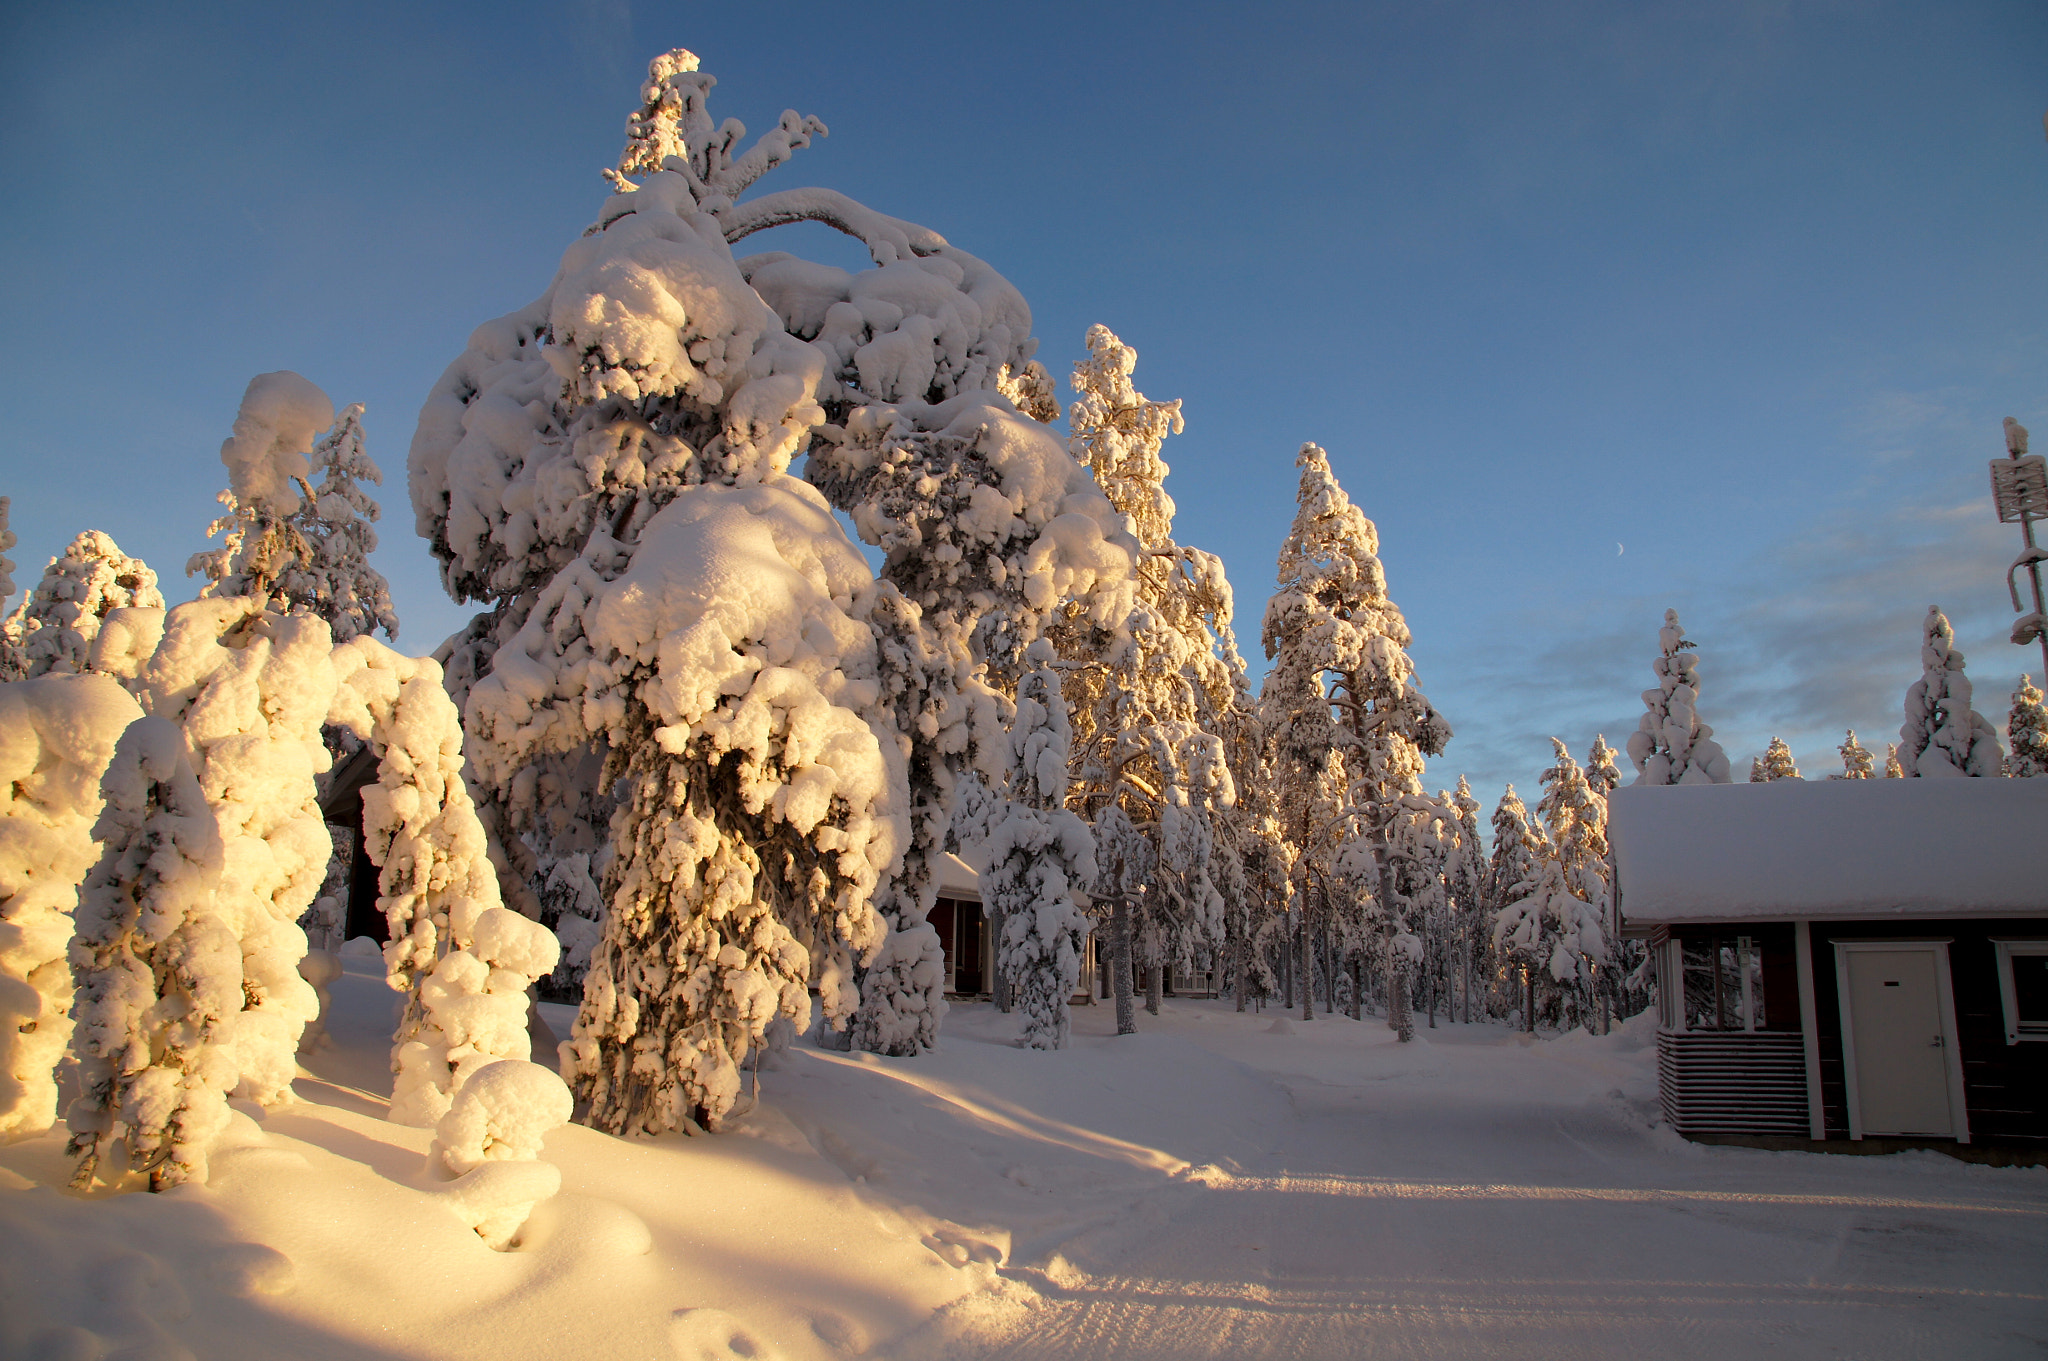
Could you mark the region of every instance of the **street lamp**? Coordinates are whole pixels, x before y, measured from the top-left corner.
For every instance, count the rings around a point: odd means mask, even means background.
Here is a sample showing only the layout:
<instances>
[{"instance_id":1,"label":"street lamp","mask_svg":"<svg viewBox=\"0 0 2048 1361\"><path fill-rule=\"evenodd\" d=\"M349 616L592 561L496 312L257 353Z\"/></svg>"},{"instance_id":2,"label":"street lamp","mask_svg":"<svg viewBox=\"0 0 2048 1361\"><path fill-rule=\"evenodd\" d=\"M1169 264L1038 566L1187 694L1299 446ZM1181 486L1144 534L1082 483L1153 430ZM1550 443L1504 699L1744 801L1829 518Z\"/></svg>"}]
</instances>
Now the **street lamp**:
<instances>
[{"instance_id":1,"label":"street lamp","mask_svg":"<svg viewBox=\"0 0 2048 1361\"><path fill-rule=\"evenodd\" d=\"M2028 571L2032 590L2033 613L2023 613L2013 626L2010 640L2019 647L2038 640L2043 652L2043 674L2048 676L2048 614L2044 614L2041 564L2048 559L2048 550L2035 544L2034 523L2048 519L2048 463L2041 455L2028 455L2028 430L2010 416L2003 421L2009 458L1990 462L1990 470L1995 504L2001 523L2020 523L2025 547L2008 572L2008 585L2015 611L2025 610L2015 579L2022 567Z\"/></svg>"}]
</instances>

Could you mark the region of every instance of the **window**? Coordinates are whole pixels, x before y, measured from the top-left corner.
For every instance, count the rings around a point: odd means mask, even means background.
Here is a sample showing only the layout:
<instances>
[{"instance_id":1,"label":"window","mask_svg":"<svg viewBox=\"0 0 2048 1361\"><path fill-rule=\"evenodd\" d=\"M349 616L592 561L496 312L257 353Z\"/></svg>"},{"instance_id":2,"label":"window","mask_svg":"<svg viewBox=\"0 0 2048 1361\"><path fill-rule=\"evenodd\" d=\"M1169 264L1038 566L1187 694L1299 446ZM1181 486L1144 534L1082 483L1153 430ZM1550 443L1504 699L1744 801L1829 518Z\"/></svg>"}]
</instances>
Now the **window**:
<instances>
[{"instance_id":1,"label":"window","mask_svg":"<svg viewBox=\"0 0 2048 1361\"><path fill-rule=\"evenodd\" d=\"M2015 1044L2022 1041L2048 1041L2048 939L2001 939L1992 941L1996 949L2000 989L2007 1044Z\"/></svg>"}]
</instances>

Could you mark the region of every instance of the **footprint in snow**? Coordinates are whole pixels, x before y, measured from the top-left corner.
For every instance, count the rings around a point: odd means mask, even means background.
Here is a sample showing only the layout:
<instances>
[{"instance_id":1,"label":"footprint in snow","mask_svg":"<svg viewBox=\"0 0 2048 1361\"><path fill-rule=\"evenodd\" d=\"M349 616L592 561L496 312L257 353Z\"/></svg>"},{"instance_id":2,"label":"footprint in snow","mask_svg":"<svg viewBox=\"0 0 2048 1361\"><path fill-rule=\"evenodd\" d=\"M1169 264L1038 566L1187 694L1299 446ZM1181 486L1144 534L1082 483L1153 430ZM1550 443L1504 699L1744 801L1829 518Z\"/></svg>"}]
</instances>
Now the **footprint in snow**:
<instances>
[{"instance_id":1,"label":"footprint in snow","mask_svg":"<svg viewBox=\"0 0 2048 1361\"><path fill-rule=\"evenodd\" d=\"M683 1361L779 1361L779 1353L755 1337L734 1317L722 1311L709 1308L685 1308L674 1311L670 1319L669 1338L675 1356Z\"/></svg>"}]
</instances>

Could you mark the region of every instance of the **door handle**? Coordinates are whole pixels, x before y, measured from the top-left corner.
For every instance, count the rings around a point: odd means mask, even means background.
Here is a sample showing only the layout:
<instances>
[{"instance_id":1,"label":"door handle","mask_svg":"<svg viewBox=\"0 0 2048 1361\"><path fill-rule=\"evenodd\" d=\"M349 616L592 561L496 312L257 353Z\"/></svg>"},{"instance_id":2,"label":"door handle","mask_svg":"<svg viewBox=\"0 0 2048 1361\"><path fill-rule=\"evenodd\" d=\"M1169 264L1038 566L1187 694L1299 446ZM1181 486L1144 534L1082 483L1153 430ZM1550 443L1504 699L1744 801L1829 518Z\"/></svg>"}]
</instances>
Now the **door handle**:
<instances>
[{"instance_id":1,"label":"door handle","mask_svg":"<svg viewBox=\"0 0 2048 1361\"><path fill-rule=\"evenodd\" d=\"M1943 1036L1937 1035L1930 1040L1930 1047L1934 1047L1938 1048L1945 1047L1945 1041Z\"/></svg>"}]
</instances>

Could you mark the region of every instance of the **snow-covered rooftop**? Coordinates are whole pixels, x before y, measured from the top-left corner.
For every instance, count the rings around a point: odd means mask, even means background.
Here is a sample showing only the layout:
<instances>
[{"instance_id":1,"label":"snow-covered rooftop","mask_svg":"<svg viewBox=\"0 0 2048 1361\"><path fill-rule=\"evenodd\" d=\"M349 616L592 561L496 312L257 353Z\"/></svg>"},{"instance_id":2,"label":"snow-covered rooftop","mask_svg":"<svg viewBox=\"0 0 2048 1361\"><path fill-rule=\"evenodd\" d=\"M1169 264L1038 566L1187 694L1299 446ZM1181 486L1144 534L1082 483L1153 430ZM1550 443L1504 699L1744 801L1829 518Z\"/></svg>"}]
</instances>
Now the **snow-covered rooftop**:
<instances>
[{"instance_id":1,"label":"snow-covered rooftop","mask_svg":"<svg viewBox=\"0 0 2048 1361\"><path fill-rule=\"evenodd\" d=\"M1753 784L1627 787L1612 795L1610 837L1616 860L1620 913L1628 926L1718 920L2048 914L2048 780L1964 778L1812 781L1784 780Z\"/></svg>"},{"instance_id":2,"label":"snow-covered rooftop","mask_svg":"<svg viewBox=\"0 0 2048 1361\"><path fill-rule=\"evenodd\" d=\"M940 892L949 897L979 897L980 887L978 872L955 854L947 853L940 856L936 868L936 875Z\"/></svg>"}]
</instances>

